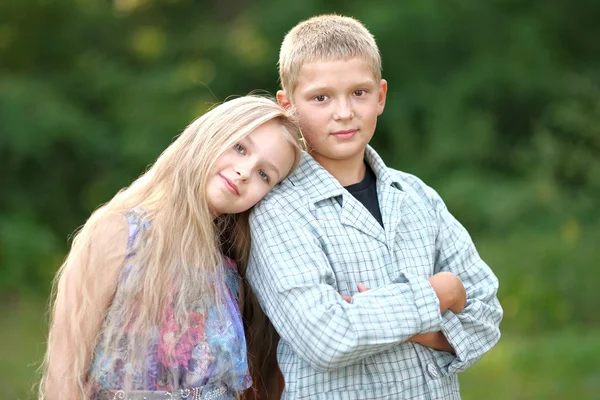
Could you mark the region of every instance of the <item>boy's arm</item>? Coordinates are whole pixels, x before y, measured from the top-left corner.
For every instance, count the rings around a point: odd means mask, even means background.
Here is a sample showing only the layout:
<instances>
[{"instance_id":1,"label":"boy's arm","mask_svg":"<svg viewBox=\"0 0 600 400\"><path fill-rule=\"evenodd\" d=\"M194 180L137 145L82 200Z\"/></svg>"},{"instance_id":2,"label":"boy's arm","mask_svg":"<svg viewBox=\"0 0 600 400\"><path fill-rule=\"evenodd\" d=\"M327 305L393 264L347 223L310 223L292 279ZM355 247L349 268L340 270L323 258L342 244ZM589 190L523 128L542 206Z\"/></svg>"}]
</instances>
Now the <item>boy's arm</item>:
<instances>
[{"instance_id":1,"label":"boy's arm","mask_svg":"<svg viewBox=\"0 0 600 400\"><path fill-rule=\"evenodd\" d=\"M427 188L427 195L433 206L438 223L438 234L436 240L435 272L448 271L455 274L462 281L467 293L467 305L463 311L456 314L448 310L443 313L442 332L455 352L455 359L449 365L438 365L442 371L451 374L464 371L478 360L497 343L500 337L499 327L503 312L500 304L497 298L498 280L492 271L480 257L466 229L451 215L440 197L434 190Z\"/></svg>"},{"instance_id":2,"label":"boy's arm","mask_svg":"<svg viewBox=\"0 0 600 400\"><path fill-rule=\"evenodd\" d=\"M441 272L428 279L440 301L440 309L442 313L447 309L455 313L461 312L464 308L466 304L466 293L464 287L455 275L447 272ZM455 354L454 350L442 332L438 332L422 333L411 337L405 341L410 342L418 343L429 348ZM450 280L446 278L453 278L458 281L458 285L454 285L453 291L443 291L444 288ZM360 294L369 290L364 284L359 283L357 288ZM352 303L354 297L350 296L341 296L347 303ZM451 306L445 307L443 298L449 299L453 302ZM441 276L448 273L451 276Z\"/></svg>"},{"instance_id":3,"label":"boy's arm","mask_svg":"<svg viewBox=\"0 0 600 400\"><path fill-rule=\"evenodd\" d=\"M334 287L335 276L323 251L316 233L291 218L288 213L269 204L263 204L253 212L251 219L252 242L247 277L263 308L282 338L292 347L294 351L314 368L323 371L342 367L353 364L361 359L403 342L420 332L435 332L441 329L440 303L432 286L426 278L406 274L402 276L401 281L355 295L352 304L346 303Z\"/></svg>"},{"instance_id":4,"label":"boy's arm","mask_svg":"<svg viewBox=\"0 0 600 400\"><path fill-rule=\"evenodd\" d=\"M418 343L422 345L430 348L436 350L444 351L456 355L455 350L441 331L437 332L419 334L412 337L407 340L407 342L411 342Z\"/></svg>"},{"instance_id":5,"label":"boy's arm","mask_svg":"<svg viewBox=\"0 0 600 400\"><path fill-rule=\"evenodd\" d=\"M462 284L453 274L445 272L441 272L428 279L440 301L440 310L442 312L448 309L455 313L461 312L464 308L466 304L466 293ZM417 343L435 350L443 351L455 354L454 350L442 332L438 331L439 332L422 333L411 337L405 341ZM444 274L450 274L450 278L454 277L459 283L455 286L452 291L443 292L442 290L448 280L446 276L440 279L435 280ZM362 293L369 290L363 283L358 283L358 292ZM452 299L453 303L451 307L447 307L443 304L444 298L448 299ZM352 303L354 297L350 296L341 296L347 303ZM439 284L440 282L444 283L440 288Z\"/></svg>"}]
</instances>

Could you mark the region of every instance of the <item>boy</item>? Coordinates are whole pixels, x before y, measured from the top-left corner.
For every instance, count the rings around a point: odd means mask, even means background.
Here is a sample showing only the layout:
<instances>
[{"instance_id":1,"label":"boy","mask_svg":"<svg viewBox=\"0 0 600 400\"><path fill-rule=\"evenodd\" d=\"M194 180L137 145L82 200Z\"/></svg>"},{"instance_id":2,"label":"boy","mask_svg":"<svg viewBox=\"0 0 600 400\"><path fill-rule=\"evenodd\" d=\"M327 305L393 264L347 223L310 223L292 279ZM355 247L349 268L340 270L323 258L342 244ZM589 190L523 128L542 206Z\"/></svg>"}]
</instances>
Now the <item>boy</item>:
<instances>
[{"instance_id":1,"label":"boy","mask_svg":"<svg viewBox=\"0 0 600 400\"><path fill-rule=\"evenodd\" d=\"M480 258L466 230L451 216L438 194L414 176L387 168L376 152L368 144L374 133L377 119L384 109L388 83L381 78L381 62L375 39L360 22L343 16L327 15L312 18L297 25L284 37L279 62L282 90L276 95L282 106L295 106L309 148L296 172L275 189L252 211L251 220L252 243L247 276L265 312L282 337L277 350L278 362L285 379L284 399L460 399L457 374L472 365L499 340L502 310L496 296L499 281Z\"/></svg>"}]
</instances>

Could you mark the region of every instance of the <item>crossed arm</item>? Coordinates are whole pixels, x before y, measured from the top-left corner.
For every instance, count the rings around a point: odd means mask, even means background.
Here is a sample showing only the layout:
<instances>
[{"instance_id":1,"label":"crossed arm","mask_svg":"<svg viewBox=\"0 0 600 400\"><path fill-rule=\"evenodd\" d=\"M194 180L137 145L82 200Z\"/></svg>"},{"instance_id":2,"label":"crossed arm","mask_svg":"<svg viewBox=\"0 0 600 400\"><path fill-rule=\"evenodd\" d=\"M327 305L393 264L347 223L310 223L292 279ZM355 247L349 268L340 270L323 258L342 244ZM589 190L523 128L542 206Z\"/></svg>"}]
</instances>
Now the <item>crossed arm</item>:
<instances>
[{"instance_id":1,"label":"crossed arm","mask_svg":"<svg viewBox=\"0 0 600 400\"><path fill-rule=\"evenodd\" d=\"M434 274L430 279L403 273L398 281L354 295L352 304L346 302L332 287L335 277L317 239L306 226L302 226L285 212L274 208L253 215L252 228L253 244L249 260L248 277L266 313L284 340L315 369L324 371L350 365L361 359L407 341L417 342L433 349L451 352L456 355L450 365L439 365L444 373L457 373L469 367L497 342L502 311L496 296L498 282L488 266L480 259L470 238L464 229L450 214L437 194L431 190L432 216L438 220ZM462 286L466 294L466 307L456 294Z\"/></svg>"},{"instance_id":2,"label":"crossed arm","mask_svg":"<svg viewBox=\"0 0 600 400\"><path fill-rule=\"evenodd\" d=\"M460 296L466 295L466 303L461 307L449 307L445 311L441 306L442 318L441 330L437 332L421 333L407 339L408 342L414 342L433 349L449 352L457 357L448 365L438 365L444 373L456 373L464 371L478 360L497 343L500 337L499 325L502 319L503 311L497 298L498 280L488 266L481 260L471 239L464 227L451 215L439 195L433 189L425 188L433 208L433 215L437 219L438 233L436 240L436 255L434 269L437 273L429 279L433 287L436 288L436 283L443 283L453 284L450 276L440 277L446 273L454 274L462 281ZM364 285L359 284L359 293L368 290ZM436 290L438 297L443 300L444 292ZM443 279L437 282L431 282L436 277ZM345 297L347 301L352 299Z\"/></svg>"},{"instance_id":3,"label":"crossed arm","mask_svg":"<svg viewBox=\"0 0 600 400\"><path fill-rule=\"evenodd\" d=\"M445 281L453 274L445 273L429 279L411 274L400 274L399 281L355 295L352 304L347 303L331 285L335 279L333 271L316 237L282 210L270 209L267 214L255 213L252 218L252 232L253 244L250 256L247 276L264 310L283 339L315 369L323 371L348 366L368 356L379 353L403 342L420 333L434 333L441 330L442 317L440 312L450 308L462 308L455 289ZM437 296L437 290L451 294Z\"/></svg>"},{"instance_id":4,"label":"crossed arm","mask_svg":"<svg viewBox=\"0 0 600 400\"><path fill-rule=\"evenodd\" d=\"M436 292L440 304L440 312L444 312L447 309L454 313L458 313L462 311L466 304L466 292L462 283L455 275L445 272L440 272L428 280ZM414 342L430 348L455 354L455 350L441 331L437 332L425 333L416 334L405 341L407 342ZM359 283L357 289L360 294L369 290L364 284ZM347 302L352 304L352 296L341 296ZM448 303L448 307L444 306Z\"/></svg>"}]
</instances>

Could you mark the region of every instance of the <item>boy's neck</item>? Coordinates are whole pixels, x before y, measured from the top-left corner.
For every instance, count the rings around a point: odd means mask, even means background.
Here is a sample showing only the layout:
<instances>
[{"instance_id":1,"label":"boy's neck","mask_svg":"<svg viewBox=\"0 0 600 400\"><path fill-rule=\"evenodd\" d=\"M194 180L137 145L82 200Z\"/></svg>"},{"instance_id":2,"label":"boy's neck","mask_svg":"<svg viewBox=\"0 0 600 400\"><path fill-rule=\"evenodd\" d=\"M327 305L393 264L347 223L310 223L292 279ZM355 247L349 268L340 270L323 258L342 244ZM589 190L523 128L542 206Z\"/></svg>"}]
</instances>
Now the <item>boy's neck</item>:
<instances>
[{"instance_id":1,"label":"boy's neck","mask_svg":"<svg viewBox=\"0 0 600 400\"><path fill-rule=\"evenodd\" d=\"M365 178L366 169L363 155L361 154L350 159L342 160L325 159L316 154L313 156L317 162L339 181L342 186L347 186L361 182Z\"/></svg>"}]
</instances>

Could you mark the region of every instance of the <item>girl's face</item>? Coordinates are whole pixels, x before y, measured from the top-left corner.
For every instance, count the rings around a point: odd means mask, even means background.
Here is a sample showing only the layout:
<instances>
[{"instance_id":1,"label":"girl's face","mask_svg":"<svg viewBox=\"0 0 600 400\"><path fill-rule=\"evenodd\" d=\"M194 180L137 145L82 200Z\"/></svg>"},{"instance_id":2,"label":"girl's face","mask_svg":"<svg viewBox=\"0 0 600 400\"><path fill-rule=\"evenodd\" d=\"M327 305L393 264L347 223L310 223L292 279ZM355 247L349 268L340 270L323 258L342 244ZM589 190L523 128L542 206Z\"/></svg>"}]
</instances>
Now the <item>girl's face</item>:
<instances>
[{"instance_id":1,"label":"girl's face","mask_svg":"<svg viewBox=\"0 0 600 400\"><path fill-rule=\"evenodd\" d=\"M289 173L294 161L294 148L284 135L282 126L276 121L269 121L253 131L245 138L219 157L209 174L207 182L207 196L210 209L216 214L234 214L243 212L249 209L264 197L274 185L281 181Z\"/></svg>"}]
</instances>

